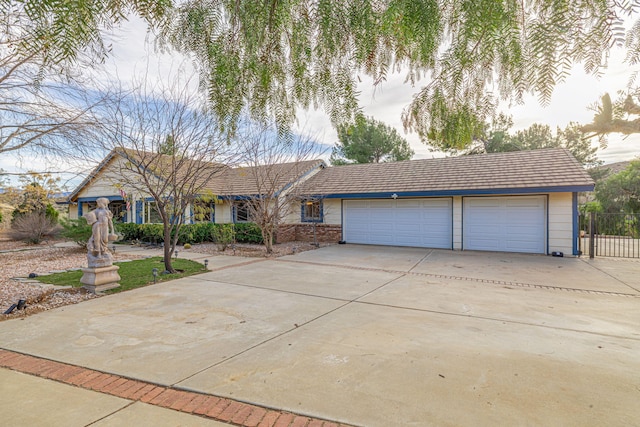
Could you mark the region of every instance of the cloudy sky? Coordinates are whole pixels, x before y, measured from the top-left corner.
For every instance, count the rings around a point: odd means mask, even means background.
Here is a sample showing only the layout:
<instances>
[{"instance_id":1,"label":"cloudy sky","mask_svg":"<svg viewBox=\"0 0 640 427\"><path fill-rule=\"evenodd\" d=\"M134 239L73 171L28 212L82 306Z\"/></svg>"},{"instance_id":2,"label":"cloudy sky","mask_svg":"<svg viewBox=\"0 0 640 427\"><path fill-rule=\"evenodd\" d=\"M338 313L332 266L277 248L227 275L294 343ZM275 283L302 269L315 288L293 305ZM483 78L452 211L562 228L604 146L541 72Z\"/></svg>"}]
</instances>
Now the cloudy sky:
<instances>
[{"instance_id":1,"label":"cloudy sky","mask_svg":"<svg viewBox=\"0 0 640 427\"><path fill-rule=\"evenodd\" d=\"M599 77L584 74L580 66L576 67L565 83L557 85L549 106L541 106L536 97L529 96L523 105L510 106L505 104L500 110L513 116L515 130L526 128L536 122L564 128L569 122L589 123L594 113L588 109L606 92L610 92L615 100L616 91L624 89L631 74L634 70L623 64L624 52L620 49L612 53L607 70ZM184 60L176 55L159 54L155 52L151 42L147 40L144 23L134 19L116 32L112 39L112 55L106 62L107 74L129 82L133 75L149 72L151 78L162 78ZM364 113L396 128L410 143L416 154L415 158L442 157L443 153L433 151L418 139L417 135L405 133L401 121L402 109L409 104L413 96L421 88L404 84L404 75L394 74L385 82L374 88L370 80L364 79L360 86L360 103ZM640 134L625 138L611 134L607 148L599 151L598 157L606 163L628 160L640 156ZM321 111L308 111L299 113L300 127L328 146L332 146L337 140L336 132L332 127L327 116ZM4 155L0 162L0 168L13 172L22 172L35 169L46 170L50 167L42 159L24 158ZM78 180L66 175L65 180L70 179L69 186L73 187Z\"/></svg>"}]
</instances>

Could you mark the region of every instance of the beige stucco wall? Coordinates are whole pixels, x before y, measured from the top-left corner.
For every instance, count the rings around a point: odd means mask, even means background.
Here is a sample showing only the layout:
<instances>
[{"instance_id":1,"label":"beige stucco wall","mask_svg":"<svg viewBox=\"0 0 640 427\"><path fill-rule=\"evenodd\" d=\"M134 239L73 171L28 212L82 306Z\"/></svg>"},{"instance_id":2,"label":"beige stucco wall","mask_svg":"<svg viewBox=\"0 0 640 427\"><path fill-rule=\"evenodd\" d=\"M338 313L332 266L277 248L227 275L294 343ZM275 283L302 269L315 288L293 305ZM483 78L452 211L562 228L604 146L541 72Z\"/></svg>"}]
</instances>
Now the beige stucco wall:
<instances>
[{"instance_id":1,"label":"beige stucco wall","mask_svg":"<svg viewBox=\"0 0 640 427\"><path fill-rule=\"evenodd\" d=\"M232 211L231 210L231 205L228 201L224 201L215 205L215 223L229 223L233 222L231 215Z\"/></svg>"},{"instance_id":2,"label":"beige stucco wall","mask_svg":"<svg viewBox=\"0 0 640 427\"><path fill-rule=\"evenodd\" d=\"M563 252L565 256L571 256L573 251L573 214L572 216L573 202L572 193L549 193L548 206L549 253L555 251L559 251Z\"/></svg>"},{"instance_id":3,"label":"beige stucco wall","mask_svg":"<svg viewBox=\"0 0 640 427\"><path fill-rule=\"evenodd\" d=\"M342 221L342 203L340 199L323 199L323 205L324 223L329 224L337 225L341 225Z\"/></svg>"},{"instance_id":4,"label":"beige stucco wall","mask_svg":"<svg viewBox=\"0 0 640 427\"><path fill-rule=\"evenodd\" d=\"M453 250L462 250L462 222L463 214L462 216L463 205L461 196L456 196L452 198L453 232Z\"/></svg>"},{"instance_id":5,"label":"beige stucco wall","mask_svg":"<svg viewBox=\"0 0 640 427\"><path fill-rule=\"evenodd\" d=\"M77 220L78 218L78 213L77 204L69 204L68 207L68 216L70 220Z\"/></svg>"},{"instance_id":6,"label":"beige stucco wall","mask_svg":"<svg viewBox=\"0 0 640 427\"><path fill-rule=\"evenodd\" d=\"M123 183L122 174L127 173L123 168L125 160L120 157L114 157L77 195L78 198L90 197L113 196L119 195L119 191L117 185ZM125 191L127 190L125 185Z\"/></svg>"}]
</instances>

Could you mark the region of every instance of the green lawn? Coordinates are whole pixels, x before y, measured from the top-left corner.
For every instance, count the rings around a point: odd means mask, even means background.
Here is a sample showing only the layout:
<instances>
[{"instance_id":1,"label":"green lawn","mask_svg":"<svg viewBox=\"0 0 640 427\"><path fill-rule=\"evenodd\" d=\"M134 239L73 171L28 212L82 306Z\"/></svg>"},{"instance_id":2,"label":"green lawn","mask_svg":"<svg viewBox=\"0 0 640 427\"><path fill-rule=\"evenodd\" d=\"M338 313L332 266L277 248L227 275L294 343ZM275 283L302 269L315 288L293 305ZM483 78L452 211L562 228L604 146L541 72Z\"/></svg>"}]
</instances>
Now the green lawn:
<instances>
[{"instance_id":1,"label":"green lawn","mask_svg":"<svg viewBox=\"0 0 640 427\"><path fill-rule=\"evenodd\" d=\"M120 267L118 273L121 278L120 283L121 287L104 292L107 293L116 293L145 286L154 283L154 278L152 272L153 268L158 268L157 282L171 280L205 272L204 266L196 262L184 259L176 259L171 262L175 269L183 271L176 274L161 274L164 269L164 264L161 257L153 257L144 259L127 262L116 262L113 264ZM58 273L35 278L41 282L55 285L81 287L84 285L80 281L83 274L82 271L68 271L70 272Z\"/></svg>"}]
</instances>

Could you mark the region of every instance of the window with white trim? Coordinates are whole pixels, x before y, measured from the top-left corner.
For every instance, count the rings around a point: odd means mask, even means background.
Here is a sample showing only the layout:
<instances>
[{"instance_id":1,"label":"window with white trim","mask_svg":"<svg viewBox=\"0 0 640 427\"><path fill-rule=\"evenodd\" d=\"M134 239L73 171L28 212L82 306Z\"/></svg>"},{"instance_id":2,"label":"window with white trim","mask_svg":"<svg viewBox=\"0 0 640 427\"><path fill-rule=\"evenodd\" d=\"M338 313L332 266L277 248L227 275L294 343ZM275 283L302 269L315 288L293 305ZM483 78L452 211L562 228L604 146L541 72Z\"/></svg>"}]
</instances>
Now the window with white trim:
<instances>
[{"instance_id":1,"label":"window with white trim","mask_svg":"<svg viewBox=\"0 0 640 427\"><path fill-rule=\"evenodd\" d=\"M301 222L323 222L323 206L321 200L306 199L302 201L301 212Z\"/></svg>"}]
</instances>

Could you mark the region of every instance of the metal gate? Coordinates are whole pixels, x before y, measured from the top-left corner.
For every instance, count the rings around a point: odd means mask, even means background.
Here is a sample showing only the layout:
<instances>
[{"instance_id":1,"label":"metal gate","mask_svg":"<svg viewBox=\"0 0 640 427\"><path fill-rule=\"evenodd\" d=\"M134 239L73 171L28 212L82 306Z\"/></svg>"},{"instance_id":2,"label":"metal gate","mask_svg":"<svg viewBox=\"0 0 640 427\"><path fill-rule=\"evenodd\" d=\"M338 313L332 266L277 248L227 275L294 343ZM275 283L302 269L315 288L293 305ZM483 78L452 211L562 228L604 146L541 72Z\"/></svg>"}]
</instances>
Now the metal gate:
<instances>
[{"instance_id":1,"label":"metal gate","mask_svg":"<svg viewBox=\"0 0 640 427\"><path fill-rule=\"evenodd\" d=\"M585 215L581 215L579 219L580 228L579 249L583 255L589 255L591 259L595 256L611 257L634 258L640 258L640 214L616 214L596 213L592 212Z\"/></svg>"}]
</instances>

